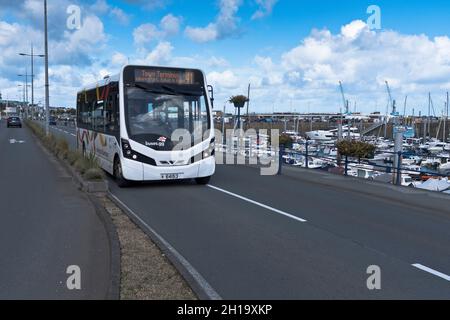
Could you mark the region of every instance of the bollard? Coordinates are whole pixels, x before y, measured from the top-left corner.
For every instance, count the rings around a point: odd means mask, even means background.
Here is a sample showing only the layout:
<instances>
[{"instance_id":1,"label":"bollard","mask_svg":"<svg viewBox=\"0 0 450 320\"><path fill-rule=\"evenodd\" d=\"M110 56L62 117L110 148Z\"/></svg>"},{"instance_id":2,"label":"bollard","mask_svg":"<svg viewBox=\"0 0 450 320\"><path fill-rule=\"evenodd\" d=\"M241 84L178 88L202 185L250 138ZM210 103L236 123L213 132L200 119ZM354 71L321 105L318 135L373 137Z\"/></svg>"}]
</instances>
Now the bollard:
<instances>
[{"instance_id":1,"label":"bollard","mask_svg":"<svg viewBox=\"0 0 450 320\"><path fill-rule=\"evenodd\" d=\"M260 140L259 129L257 132L257 144L256 142L257 146L256 144L257 150L257 155L259 155L259 151L260 147L259 148L260 144Z\"/></svg>"},{"instance_id":2,"label":"bollard","mask_svg":"<svg viewBox=\"0 0 450 320\"><path fill-rule=\"evenodd\" d=\"M305 148L305 156L306 154L305 162L305 166L308 170L309 166L309 161L308 146L308 141L306 141Z\"/></svg>"},{"instance_id":3,"label":"bollard","mask_svg":"<svg viewBox=\"0 0 450 320\"><path fill-rule=\"evenodd\" d=\"M397 176L396 185L399 186L401 185L401 169L402 157L402 153L400 150L397 154Z\"/></svg>"},{"instance_id":4,"label":"bollard","mask_svg":"<svg viewBox=\"0 0 450 320\"><path fill-rule=\"evenodd\" d=\"M348 157L346 154L345 159L345 176L348 176Z\"/></svg>"},{"instance_id":5,"label":"bollard","mask_svg":"<svg viewBox=\"0 0 450 320\"><path fill-rule=\"evenodd\" d=\"M280 145L279 152L279 162L278 171L277 175L281 175L282 173L283 153L284 155L284 145Z\"/></svg>"}]
</instances>

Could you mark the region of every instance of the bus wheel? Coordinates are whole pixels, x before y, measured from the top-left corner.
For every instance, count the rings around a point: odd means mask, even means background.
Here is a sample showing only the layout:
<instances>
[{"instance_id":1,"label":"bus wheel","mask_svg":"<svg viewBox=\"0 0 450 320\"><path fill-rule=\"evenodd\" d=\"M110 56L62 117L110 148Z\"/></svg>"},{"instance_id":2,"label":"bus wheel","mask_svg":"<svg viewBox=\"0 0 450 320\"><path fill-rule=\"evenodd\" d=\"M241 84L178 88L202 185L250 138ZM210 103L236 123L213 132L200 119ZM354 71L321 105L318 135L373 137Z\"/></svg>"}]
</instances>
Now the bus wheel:
<instances>
[{"instance_id":1,"label":"bus wheel","mask_svg":"<svg viewBox=\"0 0 450 320\"><path fill-rule=\"evenodd\" d=\"M117 184L120 188L124 188L129 186L129 182L123 177L122 168L120 161L118 157L116 157L114 161L114 176Z\"/></svg>"},{"instance_id":2,"label":"bus wheel","mask_svg":"<svg viewBox=\"0 0 450 320\"><path fill-rule=\"evenodd\" d=\"M209 177L195 178L196 183L200 185L205 185L209 183L211 178L210 175Z\"/></svg>"}]
</instances>

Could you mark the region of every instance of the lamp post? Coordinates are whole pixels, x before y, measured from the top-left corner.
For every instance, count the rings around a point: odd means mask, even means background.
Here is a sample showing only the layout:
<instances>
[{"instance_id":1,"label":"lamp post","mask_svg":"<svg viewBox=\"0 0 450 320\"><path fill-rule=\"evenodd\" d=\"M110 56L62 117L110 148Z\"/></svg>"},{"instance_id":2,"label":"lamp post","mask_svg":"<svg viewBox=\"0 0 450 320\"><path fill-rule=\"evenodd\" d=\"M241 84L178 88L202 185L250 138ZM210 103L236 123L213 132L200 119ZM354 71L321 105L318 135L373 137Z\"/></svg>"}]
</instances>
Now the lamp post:
<instances>
[{"instance_id":1,"label":"lamp post","mask_svg":"<svg viewBox=\"0 0 450 320\"><path fill-rule=\"evenodd\" d=\"M28 104L28 76L29 76L27 72L27 70L25 74L19 74L16 76L23 77L24 77L24 82L23 86L24 86L25 97L24 102L27 102Z\"/></svg>"},{"instance_id":2,"label":"lamp post","mask_svg":"<svg viewBox=\"0 0 450 320\"><path fill-rule=\"evenodd\" d=\"M49 88L48 67L48 35L47 14L47 0L44 0L44 26L45 32L44 30L45 36L45 88L45 98L46 120L46 133L48 136L49 132Z\"/></svg>"},{"instance_id":3,"label":"lamp post","mask_svg":"<svg viewBox=\"0 0 450 320\"><path fill-rule=\"evenodd\" d=\"M33 107L34 103L34 61L34 57L45 57L45 55L39 54L34 54L34 51L33 44L31 44L31 49L30 54L24 53L19 53L19 55L24 56L30 57L31 59L31 104Z\"/></svg>"},{"instance_id":4,"label":"lamp post","mask_svg":"<svg viewBox=\"0 0 450 320\"><path fill-rule=\"evenodd\" d=\"M26 98L26 88L30 87L28 86L30 85L20 84L17 86L20 88L22 89L20 89L23 96L22 99L24 107L25 106L27 101Z\"/></svg>"}]
</instances>

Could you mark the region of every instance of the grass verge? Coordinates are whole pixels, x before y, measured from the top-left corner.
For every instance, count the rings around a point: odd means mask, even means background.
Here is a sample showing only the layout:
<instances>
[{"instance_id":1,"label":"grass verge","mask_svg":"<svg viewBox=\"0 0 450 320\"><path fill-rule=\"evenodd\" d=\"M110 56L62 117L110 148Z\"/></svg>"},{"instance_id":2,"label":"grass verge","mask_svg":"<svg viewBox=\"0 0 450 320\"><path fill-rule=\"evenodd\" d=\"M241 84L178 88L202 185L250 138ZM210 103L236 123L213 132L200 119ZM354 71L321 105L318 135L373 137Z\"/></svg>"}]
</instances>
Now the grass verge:
<instances>
[{"instance_id":1,"label":"grass verge","mask_svg":"<svg viewBox=\"0 0 450 320\"><path fill-rule=\"evenodd\" d=\"M67 162L71 166L86 180L91 181L99 181L105 178L103 170L99 166L95 156L91 154L86 157L79 151L70 150L67 140L61 137L57 137L52 134L46 135L45 130L41 125L29 120L25 120L24 122L41 141L47 149L60 159Z\"/></svg>"}]
</instances>

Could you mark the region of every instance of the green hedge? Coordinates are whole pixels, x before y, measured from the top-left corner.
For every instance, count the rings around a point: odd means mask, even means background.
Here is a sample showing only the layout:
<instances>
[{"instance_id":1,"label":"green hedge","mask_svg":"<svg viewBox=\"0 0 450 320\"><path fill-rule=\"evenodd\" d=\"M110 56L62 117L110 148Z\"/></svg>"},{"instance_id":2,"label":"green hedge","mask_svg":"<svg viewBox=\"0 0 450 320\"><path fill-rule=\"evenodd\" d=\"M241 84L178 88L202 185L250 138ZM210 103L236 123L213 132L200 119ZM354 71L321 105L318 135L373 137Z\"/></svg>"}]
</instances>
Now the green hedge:
<instances>
[{"instance_id":1,"label":"green hedge","mask_svg":"<svg viewBox=\"0 0 450 320\"><path fill-rule=\"evenodd\" d=\"M373 145L365 142L359 141L355 141L343 140L337 143L338 152L342 156L354 157L359 159L364 158L372 158L375 152L376 147Z\"/></svg>"},{"instance_id":2,"label":"green hedge","mask_svg":"<svg viewBox=\"0 0 450 320\"><path fill-rule=\"evenodd\" d=\"M42 142L46 148L54 154L60 159L66 162L71 166L87 180L92 181L96 181L104 179L104 171L99 167L98 163L93 155L89 155L88 157L84 157L81 152L72 150L70 150L67 140L61 137L57 137L52 134L46 135L45 130L41 125L29 120L25 120L25 123Z\"/></svg>"}]
</instances>

